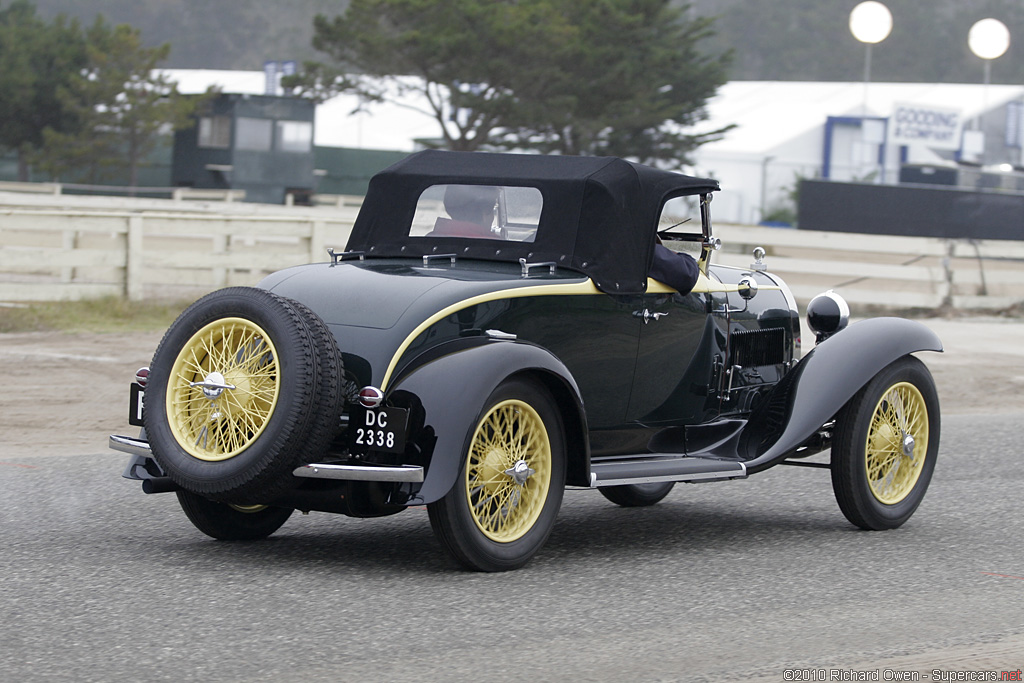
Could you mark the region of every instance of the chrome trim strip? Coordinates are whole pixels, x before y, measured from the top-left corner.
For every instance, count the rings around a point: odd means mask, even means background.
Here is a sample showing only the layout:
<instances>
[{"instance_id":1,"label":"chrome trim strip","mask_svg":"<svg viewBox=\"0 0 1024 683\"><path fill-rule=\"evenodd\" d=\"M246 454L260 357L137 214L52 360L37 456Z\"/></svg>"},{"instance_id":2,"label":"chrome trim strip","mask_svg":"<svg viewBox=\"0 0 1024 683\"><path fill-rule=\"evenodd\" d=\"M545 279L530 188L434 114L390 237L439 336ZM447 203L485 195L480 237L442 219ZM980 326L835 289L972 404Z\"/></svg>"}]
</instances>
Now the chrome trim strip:
<instances>
[{"instance_id":1,"label":"chrome trim strip","mask_svg":"<svg viewBox=\"0 0 1024 683\"><path fill-rule=\"evenodd\" d=\"M312 463L295 468L293 475L299 477L323 479L392 482L424 482L424 467L406 465L396 466L350 465Z\"/></svg>"},{"instance_id":2,"label":"chrome trim strip","mask_svg":"<svg viewBox=\"0 0 1024 683\"><path fill-rule=\"evenodd\" d=\"M122 452L147 458L153 457L148 441L137 438L117 435L110 435L108 445L111 449Z\"/></svg>"}]
</instances>

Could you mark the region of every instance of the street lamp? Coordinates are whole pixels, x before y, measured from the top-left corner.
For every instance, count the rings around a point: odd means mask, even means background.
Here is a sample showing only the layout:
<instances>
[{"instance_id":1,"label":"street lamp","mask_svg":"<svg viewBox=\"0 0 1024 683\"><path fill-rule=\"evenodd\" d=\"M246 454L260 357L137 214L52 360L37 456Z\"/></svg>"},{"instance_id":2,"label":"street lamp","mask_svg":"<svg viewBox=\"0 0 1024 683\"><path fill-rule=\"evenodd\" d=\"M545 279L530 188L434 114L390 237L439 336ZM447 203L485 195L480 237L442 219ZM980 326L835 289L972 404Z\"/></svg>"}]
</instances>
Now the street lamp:
<instances>
[{"instance_id":1,"label":"street lamp","mask_svg":"<svg viewBox=\"0 0 1024 683\"><path fill-rule=\"evenodd\" d=\"M983 122L984 114L988 104L988 89L991 79L991 62L1005 53L1010 43L1010 33L1006 26L999 20L992 18L988 18L977 21L971 28L968 35L968 43L972 52L984 61L983 94L983 105L981 113L978 118L978 129L984 131Z\"/></svg>"},{"instance_id":2,"label":"street lamp","mask_svg":"<svg viewBox=\"0 0 1024 683\"><path fill-rule=\"evenodd\" d=\"M991 72L991 61L1003 55L1009 47L1010 41L1010 33L1006 26L999 20L992 18L986 18L975 23L971 28L968 35L969 47L974 54L984 60L984 84L989 85Z\"/></svg>"},{"instance_id":3,"label":"street lamp","mask_svg":"<svg viewBox=\"0 0 1024 683\"><path fill-rule=\"evenodd\" d=\"M868 0L857 5L851 12L849 20L850 31L857 40L865 44L864 94L863 113L866 117L868 113L868 87L871 75L871 46L881 42L890 34L892 27L892 16L888 8L883 4L874 0Z\"/></svg>"}]
</instances>

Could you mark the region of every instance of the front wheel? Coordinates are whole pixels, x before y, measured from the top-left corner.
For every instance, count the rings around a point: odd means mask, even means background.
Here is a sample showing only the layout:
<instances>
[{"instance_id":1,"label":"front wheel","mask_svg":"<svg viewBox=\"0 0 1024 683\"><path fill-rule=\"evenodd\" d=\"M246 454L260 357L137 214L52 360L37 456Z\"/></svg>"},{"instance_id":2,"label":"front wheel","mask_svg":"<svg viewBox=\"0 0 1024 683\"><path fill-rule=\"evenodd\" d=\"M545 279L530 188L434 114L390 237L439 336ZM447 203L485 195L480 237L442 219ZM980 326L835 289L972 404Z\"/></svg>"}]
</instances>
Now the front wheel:
<instances>
[{"instance_id":1,"label":"front wheel","mask_svg":"<svg viewBox=\"0 0 1024 683\"><path fill-rule=\"evenodd\" d=\"M908 520L922 501L934 470L939 444L940 418L938 398L932 376L922 362L910 355L894 362L881 371L849 401L838 416L832 451L832 480L835 496L842 512L851 523L864 529L876 530L897 528Z\"/></svg>"},{"instance_id":2,"label":"front wheel","mask_svg":"<svg viewBox=\"0 0 1024 683\"><path fill-rule=\"evenodd\" d=\"M468 435L458 482L446 496L427 507L432 527L445 550L461 565L476 571L503 571L521 567L538 551L550 534L562 500L566 467L565 446L561 419L549 395L536 384L522 380L510 380L499 386L487 400L475 426Z\"/></svg>"},{"instance_id":3,"label":"front wheel","mask_svg":"<svg viewBox=\"0 0 1024 683\"><path fill-rule=\"evenodd\" d=\"M293 509L256 505L235 505L213 501L187 491L179 490L177 494L180 505L188 518L198 530L215 539L233 541L265 539L278 530L293 513Z\"/></svg>"}]
</instances>

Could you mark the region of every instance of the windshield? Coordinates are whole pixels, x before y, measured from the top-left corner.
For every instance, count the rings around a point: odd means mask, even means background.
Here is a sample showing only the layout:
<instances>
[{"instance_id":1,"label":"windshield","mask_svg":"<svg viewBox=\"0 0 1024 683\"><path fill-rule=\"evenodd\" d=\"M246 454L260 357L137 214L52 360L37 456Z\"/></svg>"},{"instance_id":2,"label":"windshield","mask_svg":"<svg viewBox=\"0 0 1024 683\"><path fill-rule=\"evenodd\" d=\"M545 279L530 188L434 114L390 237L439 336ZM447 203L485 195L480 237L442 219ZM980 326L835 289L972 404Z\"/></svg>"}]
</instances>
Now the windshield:
<instances>
[{"instance_id":1,"label":"windshield","mask_svg":"<svg viewBox=\"0 0 1024 683\"><path fill-rule=\"evenodd\" d=\"M452 237L527 242L535 241L543 203L542 193L534 187L455 184L432 185L422 192L418 200L414 217L408 233L409 237Z\"/></svg>"},{"instance_id":2,"label":"windshield","mask_svg":"<svg viewBox=\"0 0 1024 683\"><path fill-rule=\"evenodd\" d=\"M664 203L659 219L657 230L662 242L674 250L687 252L696 257L700 255L703 238L699 196L688 195L672 198Z\"/></svg>"}]
</instances>

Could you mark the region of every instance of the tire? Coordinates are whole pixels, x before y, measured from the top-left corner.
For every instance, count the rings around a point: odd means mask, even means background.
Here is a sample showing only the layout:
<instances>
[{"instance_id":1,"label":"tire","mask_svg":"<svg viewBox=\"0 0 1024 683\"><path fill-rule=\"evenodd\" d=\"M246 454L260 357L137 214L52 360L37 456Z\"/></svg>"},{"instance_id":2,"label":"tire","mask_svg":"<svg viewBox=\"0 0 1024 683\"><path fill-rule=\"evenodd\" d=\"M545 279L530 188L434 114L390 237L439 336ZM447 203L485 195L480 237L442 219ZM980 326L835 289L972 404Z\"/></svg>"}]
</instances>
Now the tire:
<instances>
[{"instance_id":1,"label":"tire","mask_svg":"<svg viewBox=\"0 0 1024 683\"><path fill-rule=\"evenodd\" d=\"M834 492L840 509L851 523L864 529L877 530L897 528L909 519L922 501L934 470L939 446L940 424L939 401L932 376L922 362L911 356L905 356L883 369L847 403L837 418L831 458L831 473Z\"/></svg>"},{"instance_id":2,"label":"tire","mask_svg":"<svg viewBox=\"0 0 1024 683\"><path fill-rule=\"evenodd\" d=\"M180 490L176 492L180 505L188 518L198 530L215 539L230 541L258 540L268 537L280 528L291 515L293 510L288 508L270 507L261 505L245 506L216 502L192 493Z\"/></svg>"},{"instance_id":3,"label":"tire","mask_svg":"<svg viewBox=\"0 0 1024 683\"><path fill-rule=\"evenodd\" d=\"M654 483L625 485L602 487L597 490L608 500L623 507L642 507L654 505L664 499L674 487L675 482L658 482Z\"/></svg>"},{"instance_id":4,"label":"tire","mask_svg":"<svg viewBox=\"0 0 1024 683\"><path fill-rule=\"evenodd\" d=\"M566 467L564 431L559 415L548 393L532 382L516 379L501 384L486 401L478 419L467 436L458 480L447 496L427 506L431 525L445 551L459 564L471 570L493 572L515 569L525 565L542 546L550 535L563 497Z\"/></svg>"},{"instance_id":5,"label":"tire","mask_svg":"<svg viewBox=\"0 0 1024 683\"><path fill-rule=\"evenodd\" d=\"M302 306L264 290L243 287L219 290L195 302L172 324L155 352L146 393L144 421L154 458L174 482L187 491L228 503L259 503L273 498L294 485L293 468L320 458L337 430L340 411L340 360L333 338L319 319Z\"/></svg>"}]
</instances>

